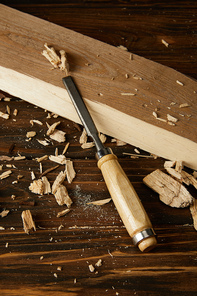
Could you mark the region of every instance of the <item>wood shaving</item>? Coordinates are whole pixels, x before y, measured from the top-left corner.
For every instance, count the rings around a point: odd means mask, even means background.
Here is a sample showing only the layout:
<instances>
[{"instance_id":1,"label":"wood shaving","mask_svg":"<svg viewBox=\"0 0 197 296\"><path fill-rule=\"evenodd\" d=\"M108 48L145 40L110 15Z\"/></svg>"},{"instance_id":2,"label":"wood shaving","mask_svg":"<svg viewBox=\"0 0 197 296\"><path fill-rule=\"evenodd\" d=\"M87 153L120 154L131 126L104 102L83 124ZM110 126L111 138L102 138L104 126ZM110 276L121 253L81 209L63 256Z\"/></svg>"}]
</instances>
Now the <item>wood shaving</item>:
<instances>
[{"instance_id":1,"label":"wood shaving","mask_svg":"<svg viewBox=\"0 0 197 296\"><path fill-rule=\"evenodd\" d=\"M175 123L179 120L178 119L174 117L169 114L167 114L167 120L171 122Z\"/></svg>"},{"instance_id":2,"label":"wood shaving","mask_svg":"<svg viewBox=\"0 0 197 296\"><path fill-rule=\"evenodd\" d=\"M163 39L161 40L162 44L163 44L167 47L169 47L169 43Z\"/></svg>"},{"instance_id":3,"label":"wood shaving","mask_svg":"<svg viewBox=\"0 0 197 296\"><path fill-rule=\"evenodd\" d=\"M34 193L37 194L43 195L44 191L44 187L43 183L41 179L37 179L39 180L34 180L32 181L34 182L30 183L29 190Z\"/></svg>"},{"instance_id":4,"label":"wood shaving","mask_svg":"<svg viewBox=\"0 0 197 296\"><path fill-rule=\"evenodd\" d=\"M16 109L14 109L13 114L15 116L17 116L18 112L18 110Z\"/></svg>"},{"instance_id":5,"label":"wood shaving","mask_svg":"<svg viewBox=\"0 0 197 296\"><path fill-rule=\"evenodd\" d=\"M180 86L184 86L184 85L181 81L177 80L176 79L176 83L180 85Z\"/></svg>"},{"instance_id":6,"label":"wood shaving","mask_svg":"<svg viewBox=\"0 0 197 296\"><path fill-rule=\"evenodd\" d=\"M192 217L193 221L193 225L196 231L197 229L197 200L196 198L190 206L190 210Z\"/></svg>"},{"instance_id":7,"label":"wood shaving","mask_svg":"<svg viewBox=\"0 0 197 296\"><path fill-rule=\"evenodd\" d=\"M182 170L184 166L182 161L176 161L175 169L176 171L181 173Z\"/></svg>"},{"instance_id":8,"label":"wood shaving","mask_svg":"<svg viewBox=\"0 0 197 296\"><path fill-rule=\"evenodd\" d=\"M30 211L31 210L26 210L24 211L23 211L21 215L23 223L23 228L25 232L25 233L29 234L29 233L32 228L35 232L36 231L36 227L32 217L32 215Z\"/></svg>"},{"instance_id":9,"label":"wood shaving","mask_svg":"<svg viewBox=\"0 0 197 296\"><path fill-rule=\"evenodd\" d=\"M49 161L50 160L57 163L62 164L66 164L66 157L63 155L54 156L56 155L50 155L49 157Z\"/></svg>"},{"instance_id":10,"label":"wood shaving","mask_svg":"<svg viewBox=\"0 0 197 296\"><path fill-rule=\"evenodd\" d=\"M70 209L66 209L62 211L57 213L57 218L64 216L69 212L70 212Z\"/></svg>"},{"instance_id":11,"label":"wood shaving","mask_svg":"<svg viewBox=\"0 0 197 296\"><path fill-rule=\"evenodd\" d=\"M58 188L64 181L66 177L66 172L61 171L56 178L52 186L52 193L55 194Z\"/></svg>"},{"instance_id":12,"label":"wood shaving","mask_svg":"<svg viewBox=\"0 0 197 296\"><path fill-rule=\"evenodd\" d=\"M10 108L7 104L6 109L7 112L10 116L11 111L10 113Z\"/></svg>"},{"instance_id":13,"label":"wood shaving","mask_svg":"<svg viewBox=\"0 0 197 296\"><path fill-rule=\"evenodd\" d=\"M180 108L184 108L189 107L191 106L187 103L182 103L184 104L180 104L179 107Z\"/></svg>"},{"instance_id":14,"label":"wood shaving","mask_svg":"<svg viewBox=\"0 0 197 296\"><path fill-rule=\"evenodd\" d=\"M62 71L65 71L67 77L69 70L69 65L67 60L67 56L65 50L61 50L59 51L61 58L58 56L54 48L52 47L48 47L47 43L45 43L44 46L47 49L43 50L42 55L52 64L54 68L58 68Z\"/></svg>"},{"instance_id":15,"label":"wood shaving","mask_svg":"<svg viewBox=\"0 0 197 296\"><path fill-rule=\"evenodd\" d=\"M56 142L62 143L66 141L65 135L66 133L60 130L54 130L54 131L51 135L50 133L50 138L53 140L58 141Z\"/></svg>"},{"instance_id":16,"label":"wood shaving","mask_svg":"<svg viewBox=\"0 0 197 296\"><path fill-rule=\"evenodd\" d=\"M26 157L24 156L17 156L13 158L15 159L13 160L17 161L26 159Z\"/></svg>"},{"instance_id":17,"label":"wood shaving","mask_svg":"<svg viewBox=\"0 0 197 296\"><path fill-rule=\"evenodd\" d=\"M42 162L43 160L47 160L48 159L48 155L45 155L39 158L36 158L37 163L38 162Z\"/></svg>"},{"instance_id":18,"label":"wood shaving","mask_svg":"<svg viewBox=\"0 0 197 296\"><path fill-rule=\"evenodd\" d=\"M26 133L26 137L28 138L32 138L32 137L36 136L36 132L34 131L30 131Z\"/></svg>"},{"instance_id":19,"label":"wood shaving","mask_svg":"<svg viewBox=\"0 0 197 296\"><path fill-rule=\"evenodd\" d=\"M34 123L41 125L43 125L43 123L41 121L33 119L34 120L30 120L30 123L33 127Z\"/></svg>"},{"instance_id":20,"label":"wood shaving","mask_svg":"<svg viewBox=\"0 0 197 296\"><path fill-rule=\"evenodd\" d=\"M107 204L108 203L111 201L111 198L107 198L109 199L97 200L99 201L88 202L87 205L98 205L98 206Z\"/></svg>"},{"instance_id":21,"label":"wood shaving","mask_svg":"<svg viewBox=\"0 0 197 296\"><path fill-rule=\"evenodd\" d=\"M95 265L97 267L103 266L102 265L102 259L99 259Z\"/></svg>"},{"instance_id":22,"label":"wood shaving","mask_svg":"<svg viewBox=\"0 0 197 296\"><path fill-rule=\"evenodd\" d=\"M59 121L55 123L50 126L49 124L48 127L47 134L48 136L52 134L53 134L56 128L61 122L62 121Z\"/></svg>"},{"instance_id":23,"label":"wood shaving","mask_svg":"<svg viewBox=\"0 0 197 296\"><path fill-rule=\"evenodd\" d=\"M63 149L62 155L64 155L67 151L70 144L69 141L65 146L64 151Z\"/></svg>"},{"instance_id":24,"label":"wood shaving","mask_svg":"<svg viewBox=\"0 0 197 296\"><path fill-rule=\"evenodd\" d=\"M121 95L126 96L135 96L137 94L133 93L121 93Z\"/></svg>"},{"instance_id":25,"label":"wood shaving","mask_svg":"<svg viewBox=\"0 0 197 296\"><path fill-rule=\"evenodd\" d=\"M36 179L35 173L32 171L31 172L31 179L34 180Z\"/></svg>"},{"instance_id":26,"label":"wood shaving","mask_svg":"<svg viewBox=\"0 0 197 296\"><path fill-rule=\"evenodd\" d=\"M73 166L73 161L69 160L66 160L66 174L68 182L69 183L71 183L74 178L75 178L76 174L76 173Z\"/></svg>"},{"instance_id":27,"label":"wood shaving","mask_svg":"<svg viewBox=\"0 0 197 296\"><path fill-rule=\"evenodd\" d=\"M85 129L84 127L81 135L79 139L79 143L82 144L87 143L87 137L88 139L87 134L87 133Z\"/></svg>"},{"instance_id":28,"label":"wood shaving","mask_svg":"<svg viewBox=\"0 0 197 296\"><path fill-rule=\"evenodd\" d=\"M0 214L0 215L2 218L7 216L10 211L8 210L3 210Z\"/></svg>"},{"instance_id":29,"label":"wood shaving","mask_svg":"<svg viewBox=\"0 0 197 296\"><path fill-rule=\"evenodd\" d=\"M37 139L37 140L40 144L44 146L48 146L49 144L50 143L45 140L41 140Z\"/></svg>"},{"instance_id":30,"label":"wood shaving","mask_svg":"<svg viewBox=\"0 0 197 296\"><path fill-rule=\"evenodd\" d=\"M44 194L48 194L51 193L51 187L49 182L46 176L44 176L42 177L43 187L43 192Z\"/></svg>"},{"instance_id":31,"label":"wood shaving","mask_svg":"<svg viewBox=\"0 0 197 296\"><path fill-rule=\"evenodd\" d=\"M89 268L90 272L94 272L95 271L95 267L91 264L90 263Z\"/></svg>"},{"instance_id":32,"label":"wood shaving","mask_svg":"<svg viewBox=\"0 0 197 296\"><path fill-rule=\"evenodd\" d=\"M59 185L54 195L57 202L57 203L61 206L65 204L66 204L69 209L72 203L72 200L70 198L68 194L68 192L65 186L63 185Z\"/></svg>"},{"instance_id":33,"label":"wood shaving","mask_svg":"<svg viewBox=\"0 0 197 296\"><path fill-rule=\"evenodd\" d=\"M81 148L86 149L87 149L91 148L95 146L94 142L88 142L83 144L82 143Z\"/></svg>"},{"instance_id":34,"label":"wood shaving","mask_svg":"<svg viewBox=\"0 0 197 296\"><path fill-rule=\"evenodd\" d=\"M10 176L12 172L13 171L9 170L4 172L0 175L0 180L4 179Z\"/></svg>"},{"instance_id":35,"label":"wood shaving","mask_svg":"<svg viewBox=\"0 0 197 296\"><path fill-rule=\"evenodd\" d=\"M170 176L157 169L150 174L146 176L143 180L144 183L158 193L159 195L160 200L171 207L182 208L189 206L193 201L193 197L191 195L183 185L179 182L174 179Z\"/></svg>"},{"instance_id":36,"label":"wood shaving","mask_svg":"<svg viewBox=\"0 0 197 296\"><path fill-rule=\"evenodd\" d=\"M171 168L175 166L176 162L177 161L165 161L164 164L164 168Z\"/></svg>"},{"instance_id":37,"label":"wood shaving","mask_svg":"<svg viewBox=\"0 0 197 296\"><path fill-rule=\"evenodd\" d=\"M0 117L5 119L9 119L9 114L4 113L0 111Z\"/></svg>"},{"instance_id":38,"label":"wood shaving","mask_svg":"<svg viewBox=\"0 0 197 296\"><path fill-rule=\"evenodd\" d=\"M10 161L14 158L12 157L10 157L8 156L3 155L1 156L0 157L0 161Z\"/></svg>"}]
</instances>

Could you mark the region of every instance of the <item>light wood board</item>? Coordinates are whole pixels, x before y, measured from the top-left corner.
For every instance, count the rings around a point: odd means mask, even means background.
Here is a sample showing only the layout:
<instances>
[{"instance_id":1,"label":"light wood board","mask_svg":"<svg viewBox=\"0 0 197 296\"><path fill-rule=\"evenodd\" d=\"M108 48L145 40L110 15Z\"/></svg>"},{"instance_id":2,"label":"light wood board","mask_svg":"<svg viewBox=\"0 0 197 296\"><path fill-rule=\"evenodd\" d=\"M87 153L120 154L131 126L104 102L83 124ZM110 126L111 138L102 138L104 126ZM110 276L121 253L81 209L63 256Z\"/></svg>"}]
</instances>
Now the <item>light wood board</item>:
<instances>
[{"instance_id":1,"label":"light wood board","mask_svg":"<svg viewBox=\"0 0 197 296\"><path fill-rule=\"evenodd\" d=\"M197 96L197 82L172 69L154 62L67 29L10 8L0 5L1 12L0 27L0 89L25 100L76 122L79 120L61 80L64 75L60 70L52 70L51 64L41 55L45 42L58 50L63 49L67 52L72 76L73 76L79 89L87 104L99 130L106 134L119 139L162 157L174 160L181 160L189 167L197 170L197 135L196 131L197 121L197 108L195 103ZM159 118L166 119L168 113L179 120L174 127L165 122L161 121L152 116L155 111ZM188 103L189 107L183 108L178 107L184 103Z\"/></svg>"}]
</instances>

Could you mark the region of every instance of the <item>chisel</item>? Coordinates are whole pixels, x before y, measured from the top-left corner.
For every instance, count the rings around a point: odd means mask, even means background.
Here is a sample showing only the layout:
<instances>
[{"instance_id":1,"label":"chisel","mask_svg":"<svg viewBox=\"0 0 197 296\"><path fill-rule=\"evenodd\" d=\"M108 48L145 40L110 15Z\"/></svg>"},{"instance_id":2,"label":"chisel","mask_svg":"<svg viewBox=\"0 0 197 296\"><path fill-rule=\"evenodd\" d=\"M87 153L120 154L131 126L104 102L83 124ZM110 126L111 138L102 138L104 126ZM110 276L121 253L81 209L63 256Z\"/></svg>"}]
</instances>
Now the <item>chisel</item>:
<instances>
[{"instance_id":1,"label":"chisel","mask_svg":"<svg viewBox=\"0 0 197 296\"><path fill-rule=\"evenodd\" d=\"M115 206L128 232L132 239L134 245L137 245L142 252L150 250L155 247L157 243L154 230L146 212L138 196L119 163L117 157L113 153L111 149L105 147L101 141L96 127L81 95L72 77L68 76L62 79L68 93L88 136L92 138L95 144L97 152L96 153L96 157L98 161L98 166L101 171Z\"/></svg>"}]
</instances>

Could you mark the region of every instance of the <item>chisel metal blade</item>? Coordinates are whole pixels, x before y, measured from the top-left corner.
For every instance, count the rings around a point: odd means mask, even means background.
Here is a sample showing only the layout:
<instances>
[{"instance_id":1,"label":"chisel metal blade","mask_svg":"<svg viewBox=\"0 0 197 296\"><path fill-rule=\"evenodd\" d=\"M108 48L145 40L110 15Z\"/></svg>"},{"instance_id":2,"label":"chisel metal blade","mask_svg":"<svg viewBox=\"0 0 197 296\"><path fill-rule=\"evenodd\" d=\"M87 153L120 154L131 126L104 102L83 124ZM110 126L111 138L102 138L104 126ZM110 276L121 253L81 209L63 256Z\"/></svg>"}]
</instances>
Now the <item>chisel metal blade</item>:
<instances>
[{"instance_id":1,"label":"chisel metal blade","mask_svg":"<svg viewBox=\"0 0 197 296\"><path fill-rule=\"evenodd\" d=\"M63 82L66 88L75 108L82 123L86 131L88 136L90 136L93 140L95 144L97 150L97 154L101 152L102 155L111 153L108 149L105 148L99 137L98 131L88 110L80 93L76 86L72 77L71 76L67 76L62 79ZM97 155L98 159L100 157Z\"/></svg>"}]
</instances>

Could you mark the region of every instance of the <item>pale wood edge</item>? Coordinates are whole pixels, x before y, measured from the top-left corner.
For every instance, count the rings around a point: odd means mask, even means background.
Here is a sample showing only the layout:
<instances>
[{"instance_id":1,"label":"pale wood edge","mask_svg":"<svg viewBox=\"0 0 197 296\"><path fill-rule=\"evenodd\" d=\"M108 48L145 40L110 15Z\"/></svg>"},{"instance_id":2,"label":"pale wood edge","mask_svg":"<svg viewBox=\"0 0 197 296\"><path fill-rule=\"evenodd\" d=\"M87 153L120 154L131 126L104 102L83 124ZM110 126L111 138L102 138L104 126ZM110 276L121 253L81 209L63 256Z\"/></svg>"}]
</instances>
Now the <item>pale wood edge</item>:
<instances>
[{"instance_id":1,"label":"pale wood edge","mask_svg":"<svg viewBox=\"0 0 197 296\"><path fill-rule=\"evenodd\" d=\"M98 129L100 131L108 135L121 140L154 154L167 159L183 161L184 165L196 170L197 168L197 143L173 133L128 115L104 104L88 100L84 98L87 105ZM0 66L0 89L12 95L16 96L42 108L55 113L63 117L78 123L81 123L75 110L70 100L70 99L68 94L62 83L62 88L43 81L36 78L25 75L11 69Z\"/></svg>"}]
</instances>

